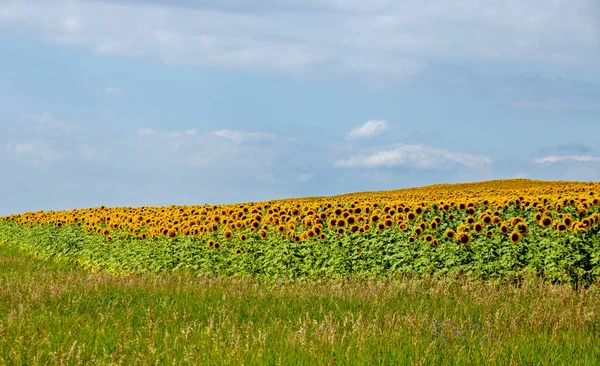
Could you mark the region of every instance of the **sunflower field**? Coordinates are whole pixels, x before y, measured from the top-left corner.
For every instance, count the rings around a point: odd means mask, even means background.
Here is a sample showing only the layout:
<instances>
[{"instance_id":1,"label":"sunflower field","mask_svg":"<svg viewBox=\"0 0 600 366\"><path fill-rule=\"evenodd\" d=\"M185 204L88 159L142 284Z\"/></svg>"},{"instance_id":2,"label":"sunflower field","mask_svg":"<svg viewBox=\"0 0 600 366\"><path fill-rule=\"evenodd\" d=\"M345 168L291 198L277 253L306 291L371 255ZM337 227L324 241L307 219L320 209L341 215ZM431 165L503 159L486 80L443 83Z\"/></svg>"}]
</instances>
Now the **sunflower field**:
<instances>
[{"instance_id":1,"label":"sunflower field","mask_svg":"<svg viewBox=\"0 0 600 366\"><path fill-rule=\"evenodd\" d=\"M233 204L155 207L100 207L67 211L43 211L23 213L0 218L0 241L43 258L74 263L89 269L120 273L188 271L208 275L246 275L293 279L357 276L459 276L471 278L514 281L529 275L535 275L553 282L594 282L600 275L600 183L534 181L516 179L463 184L447 184L390 191L354 193L330 197L313 197Z\"/></svg>"}]
</instances>

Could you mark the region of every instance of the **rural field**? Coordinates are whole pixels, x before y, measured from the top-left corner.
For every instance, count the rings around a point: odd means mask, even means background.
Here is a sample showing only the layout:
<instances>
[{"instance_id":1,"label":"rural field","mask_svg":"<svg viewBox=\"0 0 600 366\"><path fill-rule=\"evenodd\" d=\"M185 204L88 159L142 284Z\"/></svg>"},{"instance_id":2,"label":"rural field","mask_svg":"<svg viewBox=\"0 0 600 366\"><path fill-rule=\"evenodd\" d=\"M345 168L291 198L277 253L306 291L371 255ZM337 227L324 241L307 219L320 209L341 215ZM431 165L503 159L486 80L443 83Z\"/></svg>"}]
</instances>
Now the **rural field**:
<instances>
[{"instance_id":1,"label":"rural field","mask_svg":"<svg viewBox=\"0 0 600 366\"><path fill-rule=\"evenodd\" d=\"M598 364L600 349L600 183L525 180L517 179L463 184L447 184L408 189L233 204L150 207L100 207L59 211L28 212L0 218L0 364L351 364Z\"/></svg>"}]
</instances>

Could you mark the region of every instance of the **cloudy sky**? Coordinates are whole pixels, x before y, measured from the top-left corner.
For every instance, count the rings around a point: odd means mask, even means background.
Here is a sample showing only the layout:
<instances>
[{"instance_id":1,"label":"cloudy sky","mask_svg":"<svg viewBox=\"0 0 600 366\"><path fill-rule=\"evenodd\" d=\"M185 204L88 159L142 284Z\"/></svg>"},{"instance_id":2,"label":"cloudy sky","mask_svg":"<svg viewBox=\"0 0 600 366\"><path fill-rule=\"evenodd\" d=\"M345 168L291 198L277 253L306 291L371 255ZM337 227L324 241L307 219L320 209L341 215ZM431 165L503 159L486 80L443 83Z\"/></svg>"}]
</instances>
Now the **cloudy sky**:
<instances>
[{"instance_id":1,"label":"cloudy sky","mask_svg":"<svg viewBox=\"0 0 600 366\"><path fill-rule=\"evenodd\" d=\"M429 184L520 177L538 179L600 181L600 3L596 0L421 0L155 0L69 1L1 0L0 11L0 215L43 209L70 209L75 207L226 203L409 187Z\"/></svg>"}]
</instances>

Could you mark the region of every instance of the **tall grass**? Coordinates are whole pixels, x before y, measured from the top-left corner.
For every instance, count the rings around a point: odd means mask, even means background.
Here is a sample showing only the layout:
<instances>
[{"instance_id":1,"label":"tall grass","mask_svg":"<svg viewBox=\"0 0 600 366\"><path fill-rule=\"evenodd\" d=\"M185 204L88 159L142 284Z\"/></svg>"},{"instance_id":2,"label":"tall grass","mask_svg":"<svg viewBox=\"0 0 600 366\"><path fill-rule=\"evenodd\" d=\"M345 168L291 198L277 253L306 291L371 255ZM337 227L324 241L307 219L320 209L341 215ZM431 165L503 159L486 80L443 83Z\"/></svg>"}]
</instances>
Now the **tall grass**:
<instances>
[{"instance_id":1,"label":"tall grass","mask_svg":"<svg viewBox=\"0 0 600 366\"><path fill-rule=\"evenodd\" d=\"M286 364L322 365L327 364L596 364L600 357L600 290L595 286L575 291L569 286L552 285L534 281L524 283L519 287L468 282L451 283L435 280L397 279L389 280L333 280L320 282L275 284L248 278L199 277L184 273L114 277L104 273L91 273L70 265L38 260L6 245L0 245L0 364Z\"/></svg>"}]
</instances>

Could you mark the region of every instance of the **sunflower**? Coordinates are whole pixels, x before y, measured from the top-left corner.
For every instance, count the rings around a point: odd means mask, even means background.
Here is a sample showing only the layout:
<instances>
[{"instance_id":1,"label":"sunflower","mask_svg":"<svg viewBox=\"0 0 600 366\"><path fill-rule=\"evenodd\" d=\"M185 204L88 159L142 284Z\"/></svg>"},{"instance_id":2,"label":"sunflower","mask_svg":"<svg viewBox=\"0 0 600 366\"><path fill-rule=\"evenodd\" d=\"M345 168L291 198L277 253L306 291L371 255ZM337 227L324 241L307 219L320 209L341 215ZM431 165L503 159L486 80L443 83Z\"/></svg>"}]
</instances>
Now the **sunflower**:
<instances>
[{"instance_id":1,"label":"sunflower","mask_svg":"<svg viewBox=\"0 0 600 366\"><path fill-rule=\"evenodd\" d=\"M448 217L449 220L452 221L455 219L455 215L453 214L449 214Z\"/></svg>"},{"instance_id":2,"label":"sunflower","mask_svg":"<svg viewBox=\"0 0 600 366\"><path fill-rule=\"evenodd\" d=\"M399 230L404 232L405 231L408 229L408 225L407 227L406 223L402 222L398 224L398 226Z\"/></svg>"},{"instance_id":3,"label":"sunflower","mask_svg":"<svg viewBox=\"0 0 600 366\"><path fill-rule=\"evenodd\" d=\"M471 223L472 225L475 221L474 217L470 216L468 216L465 220L467 224L471 225Z\"/></svg>"},{"instance_id":4,"label":"sunflower","mask_svg":"<svg viewBox=\"0 0 600 366\"><path fill-rule=\"evenodd\" d=\"M479 234L480 233L483 231L483 226L482 224L478 222L479 223L475 223L474 228L473 228L475 233Z\"/></svg>"},{"instance_id":5,"label":"sunflower","mask_svg":"<svg viewBox=\"0 0 600 366\"><path fill-rule=\"evenodd\" d=\"M177 231L174 229L170 229L168 232L168 236L171 238L173 238L177 235Z\"/></svg>"},{"instance_id":6,"label":"sunflower","mask_svg":"<svg viewBox=\"0 0 600 366\"><path fill-rule=\"evenodd\" d=\"M420 226L418 226L414 228L413 232L416 236L420 236L422 234L422 230Z\"/></svg>"},{"instance_id":7,"label":"sunflower","mask_svg":"<svg viewBox=\"0 0 600 366\"><path fill-rule=\"evenodd\" d=\"M515 230L511 233L510 238L511 242L517 244L515 243L519 243L521 239L521 234L516 230Z\"/></svg>"},{"instance_id":8,"label":"sunflower","mask_svg":"<svg viewBox=\"0 0 600 366\"><path fill-rule=\"evenodd\" d=\"M509 228L507 224L505 223L503 223L500 227L501 232L504 234L508 234L509 230Z\"/></svg>"},{"instance_id":9,"label":"sunflower","mask_svg":"<svg viewBox=\"0 0 600 366\"><path fill-rule=\"evenodd\" d=\"M408 239L410 243L413 243L415 241L415 237L411 236L408 238Z\"/></svg>"},{"instance_id":10,"label":"sunflower","mask_svg":"<svg viewBox=\"0 0 600 366\"><path fill-rule=\"evenodd\" d=\"M408 213L407 216L408 221L412 221L416 219L416 213L411 211L411 212Z\"/></svg>"},{"instance_id":11,"label":"sunflower","mask_svg":"<svg viewBox=\"0 0 600 366\"><path fill-rule=\"evenodd\" d=\"M563 224L565 223L561 223L557 225L557 229L559 232L563 232L567 230L567 225Z\"/></svg>"},{"instance_id":12,"label":"sunflower","mask_svg":"<svg viewBox=\"0 0 600 366\"><path fill-rule=\"evenodd\" d=\"M214 248L215 242L215 241L211 239L207 242L208 247L212 248L213 246Z\"/></svg>"},{"instance_id":13,"label":"sunflower","mask_svg":"<svg viewBox=\"0 0 600 366\"><path fill-rule=\"evenodd\" d=\"M263 239L266 239L267 235L267 231L263 229L264 230L260 230L259 232L259 236Z\"/></svg>"},{"instance_id":14,"label":"sunflower","mask_svg":"<svg viewBox=\"0 0 600 366\"><path fill-rule=\"evenodd\" d=\"M459 233L457 238L459 243L463 245L467 245L470 243L471 239L470 234L466 232L463 232Z\"/></svg>"},{"instance_id":15,"label":"sunflower","mask_svg":"<svg viewBox=\"0 0 600 366\"><path fill-rule=\"evenodd\" d=\"M352 225L350 228L350 232L354 233L358 231L359 231L359 227L356 225Z\"/></svg>"},{"instance_id":16,"label":"sunflower","mask_svg":"<svg viewBox=\"0 0 600 366\"><path fill-rule=\"evenodd\" d=\"M240 239L238 240L245 241L248 239L247 235L242 233L241 235L240 233L238 237Z\"/></svg>"},{"instance_id":17,"label":"sunflower","mask_svg":"<svg viewBox=\"0 0 600 366\"><path fill-rule=\"evenodd\" d=\"M438 222L436 221L432 221L430 224L430 228L432 231L436 231L438 227Z\"/></svg>"},{"instance_id":18,"label":"sunflower","mask_svg":"<svg viewBox=\"0 0 600 366\"><path fill-rule=\"evenodd\" d=\"M214 249L219 249L221 245L219 242L215 242L213 245Z\"/></svg>"},{"instance_id":19,"label":"sunflower","mask_svg":"<svg viewBox=\"0 0 600 366\"><path fill-rule=\"evenodd\" d=\"M238 247L235 251L236 254L241 254L242 252L243 251L239 248Z\"/></svg>"},{"instance_id":20,"label":"sunflower","mask_svg":"<svg viewBox=\"0 0 600 366\"><path fill-rule=\"evenodd\" d=\"M434 238L433 237L432 235L428 234L424 236L424 238L426 242L432 242Z\"/></svg>"},{"instance_id":21,"label":"sunflower","mask_svg":"<svg viewBox=\"0 0 600 366\"><path fill-rule=\"evenodd\" d=\"M343 235L345 231L346 230L342 227L338 227L337 232L339 235Z\"/></svg>"},{"instance_id":22,"label":"sunflower","mask_svg":"<svg viewBox=\"0 0 600 366\"><path fill-rule=\"evenodd\" d=\"M333 218L329 220L328 225L329 227L333 227L337 226L337 219Z\"/></svg>"},{"instance_id":23,"label":"sunflower","mask_svg":"<svg viewBox=\"0 0 600 366\"><path fill-rule=\"evenodd\" d=\"M487 225L491 224L493 219L492 218L491 216L486 214L487 215L483 215L481 219L482 219L483 223Z\"/></svg>"},{"instance_id":24,"label":"sunflower","mask_svg":"<svg viewBox=\"0 0 600 366\"><path fill-rule=\"evenodd\" d=\"M454 238L456 234L454 230L450 229L448 229L447 231L446 229L445 236L450 239Z\"/></svg>"},{"instance_id":25,"label":"sunflower","mask_svg":"<svg viewBox=\"0 0 600 366\"><path fill-rule=\"evenodd\" d=\"M352 225L356 223L356 217L351 215L349 215L346 219L346 220L348 224L348 225Z\"/></svg>"},{"instance_id":26,"label":"sunflower","mask_svg":"<svg viewBox=\"0 0 600 366\"><path fill-rule=\"evenodd\" d=\"M543 216L540 221L541 225L545 228L551 225L552 223L552 218L548 216Z\"/></svg>"},{"instance_id":27,"label":"sunflower","mask_svg":"<svg viewBox=\"0 0 600 366\"><path fill-rule=\"evenodd\" d=\"M491 230L489 230L486 232L486 236L489 238L493 237L493 231Z\"/></svg>"},{"instance_id":28,"label":"sunflower","mask_svg":"<svg viewBox=\"0 0 600 366\"><path fill-rule=\"evenodd\" d=\"M528 232L528 228L527 224L523 222L519 222L517 225L517 229L521 235L526 235Z\"/></svg>"},{"instance_id":29,"label":"sunflower","mask_svg":"<svg viewBox=\"0 0 600 366\"><path fill-rule=\"evenodd\" d=\"M321 240L323 240L327 238L326 234L325 233L321 233L319 237L320 237Z\"/></svg>"},{"instance_id":30,"label":"sunflower","mask_svg":"<svg viewBox=\"0 0 600 366\"><path fill-rule=\"evenodd\" d=\"M380 231L385 229L386 226L385 225L383 222L381 222L377 224L378 231L379 229Z\"/></svg>"},{"instance_id":31,"label":"sunflower","mask_svg":"<svg viewBox=\"0 0 600 366\"><path fill-rule=\"evenodd\" d=\"M390 219L386 219L384 222L385 227L389 228L390 227L393 225L393 221Z\"/></svg>"},{"instance_id":32,"label":"sunflower","mask_svg":"<svg viewBox=\"0 0 600 366\"><path fill-rule=\"evenodd\" d=\"M338 219L336 224L337 224L338 227L345 227L346 223L344 219Z\"/></svg>"}]
</instances>

